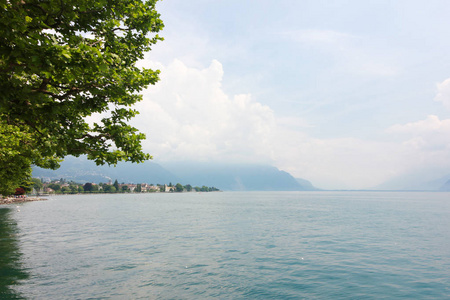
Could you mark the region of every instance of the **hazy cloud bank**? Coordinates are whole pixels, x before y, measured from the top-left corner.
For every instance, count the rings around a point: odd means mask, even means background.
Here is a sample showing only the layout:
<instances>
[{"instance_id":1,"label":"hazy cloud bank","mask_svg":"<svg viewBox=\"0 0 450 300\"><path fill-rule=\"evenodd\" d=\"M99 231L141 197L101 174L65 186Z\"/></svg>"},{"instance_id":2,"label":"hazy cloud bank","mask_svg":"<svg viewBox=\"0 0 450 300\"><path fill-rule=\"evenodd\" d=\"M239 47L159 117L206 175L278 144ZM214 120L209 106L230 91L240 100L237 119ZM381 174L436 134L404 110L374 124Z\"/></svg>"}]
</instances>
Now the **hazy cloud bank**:
<instances>
[{"instance_id":1,"label":"hazy cloud bank","mask_svg":"<svg viewBox=\"0 0 450 300\"><path fill-rule=\"evenodd\" d=\"M176 60L167 65L147 61L145 65L161 69L161 81L155 86L149 88L144 94L144 101L138 104L137 108L140 112L134 123L140 129L148 135L143 146L160 161L192 160L197 161L220 161L262 163L268 163L287 171L297 177L302 177L312 181L317 186L327 188L364 188L376 185L387 179L410 169L419 168L423 165L450 166L449 150L450 146L450 120L440 120L435 116L430 116L424 120L406 124L397 124L386 130L386 140L363 140L350 137L337 139L320 139L309 136L301 130L303 126L309 126L307 121L286 116L277 116L272 108L260 103L249 94L235 95L227 95L222 88L221 84L224 73L221 63L215 60L206 68L194 68L186 66L182 61Z\"/></svg>"}]
</instances>

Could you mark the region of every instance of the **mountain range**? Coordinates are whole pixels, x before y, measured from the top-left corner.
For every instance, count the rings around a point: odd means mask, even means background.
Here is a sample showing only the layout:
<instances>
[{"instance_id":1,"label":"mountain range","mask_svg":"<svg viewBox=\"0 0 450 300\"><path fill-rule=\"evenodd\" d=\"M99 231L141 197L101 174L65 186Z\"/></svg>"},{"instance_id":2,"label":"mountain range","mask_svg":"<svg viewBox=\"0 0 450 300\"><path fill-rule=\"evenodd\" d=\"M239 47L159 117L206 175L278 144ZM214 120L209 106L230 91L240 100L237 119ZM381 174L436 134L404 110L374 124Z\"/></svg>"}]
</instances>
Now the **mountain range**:
<instances>
[{"instance_id":1,"label":"mountain range","mask_svg":"<svg viewBox=\"0 0 450 300\"><path fill-rule=\"evenodd\" d=\"M57 179L62 178L80 183L91 182L99 183L117 180L121 183L142 183L157 184L180 183L184 185L189 184L193 186L213 186L222 190L239 191L310 191L319 190L307 180L300 178L295 178L290 174L269 165L245 164L235 164L195 162L173 162L157 163L151 160L141 164L119 163L116 167L104 166L99 166L83 157L78 158L69 156L61 163L61 167L57 170L51 170L33 167L33 177L49 179ZM440 176L431 171L427 172L422 171L409 173L390 179L370 190L450 191L450 175Z\"/></svg>"},{"instance_id":2,"label":"mountain range","mask_svg":"<svg viewBox=\"0 0 450 300\"><path fill-rule=\"evenodd\" d=\"M142 183L157 184L180 183L184 185L189 184L193 186L213 186L222 190L239 191L305 191L318 190L309 181L299 178L294 178L291 174L268 165L240 164L203 163L189 162L175 162L160 164L150 161L139 164L125 163L119 163L116 167L108 166L99 166L83 157L78 158L69 156L61 163L61 167L57 170L51 170L33 167L33 177L48 179L57 179L62 178L82 183L89 182L101 183L117 180L126 183Z\"/></svg>"}]
</instances>

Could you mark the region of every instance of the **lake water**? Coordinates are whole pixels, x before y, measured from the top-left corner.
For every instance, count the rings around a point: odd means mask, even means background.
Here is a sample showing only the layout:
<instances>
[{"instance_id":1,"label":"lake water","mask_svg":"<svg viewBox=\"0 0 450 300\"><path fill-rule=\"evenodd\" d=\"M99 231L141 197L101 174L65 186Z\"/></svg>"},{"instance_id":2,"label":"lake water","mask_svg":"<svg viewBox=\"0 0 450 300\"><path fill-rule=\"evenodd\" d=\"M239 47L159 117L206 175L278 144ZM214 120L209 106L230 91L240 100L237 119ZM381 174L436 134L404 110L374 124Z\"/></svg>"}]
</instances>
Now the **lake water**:
<instances>
[{"instance_id":1,"label":"lake water","mask_svg":"<svg viewBox=\"0 0 450 300\"><path fill-rule=\"evenodd\" d=\"M219 193L78 195L54 197L45 201L0 207L0 299L300 299L399 299L450 299L450 193L356 192L225 192Z\"/></svg>"}]
</instances>

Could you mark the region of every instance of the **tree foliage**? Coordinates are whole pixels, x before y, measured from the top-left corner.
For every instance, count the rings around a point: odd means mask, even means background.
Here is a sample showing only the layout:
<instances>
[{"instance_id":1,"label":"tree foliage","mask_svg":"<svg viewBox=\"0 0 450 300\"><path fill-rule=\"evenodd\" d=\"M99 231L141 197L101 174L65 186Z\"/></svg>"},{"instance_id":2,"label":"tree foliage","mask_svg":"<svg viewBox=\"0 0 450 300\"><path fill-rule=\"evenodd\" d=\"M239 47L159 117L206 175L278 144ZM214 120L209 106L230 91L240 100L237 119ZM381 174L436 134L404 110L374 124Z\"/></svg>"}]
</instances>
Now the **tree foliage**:
<instances>
[{"instance_id":1,"label":"tree foliage","mask_svg":"<svg viewBox=\"0 0 450 300\"><path fill-rule=\"evenodd\" d=\"M58 184L56 183L52 183L48 185L48 187L55 191L59 191L61 188L62 187Z\"/></svg>"},{"instance_id":2,"label":"tree foliage","mask_svg":"<svg viewBox=\"0 0 450 300\"><path fill-rule=\"evenodd\" d=\"M176 193L177 192L183 192L184 188L183 185L182 185L179 183L178 182L175 186Z\"/></svg>"},{"instance_id":3,"label":"tree foliage","mask_svg":"<svg viewBox=\"0 0 450 300\"><path fill-rule=\"evenodd\" d=\"M4 194L18 183L17 179L30 177L32 164L46 168L57 168L61 159L67 155L79 156L85 154L98 164L115 164L119 161L141 162L152 157L142 151L141 141L146 137L127 122L138 113L131 106L143 98L138 94L144 87L157 82L159 71L137 67L136 63L160 38L157 34L164 26L155 8L156 0L70 0L64 1L50 0L44 1L0 0L0 179L0 193ZM92 125L85 118L97 114L108 115Z\"/></svg>"},{"instance_id":4,"label":"tree foliage","mask_svg":"<svg viewBox=\"0 0 450 300\"><path fill-rule=\"evenodd\" d=\"M112 185L106 185L103 187L103 191L109 193L113 193L117 191L117 189Z\"/></svg>"},{"instance_id":5,"label":"tree foliage","mask_svg":"<svg viewBox=\"0 0 450 300\"><path fill-rule=\"evenodd\" d=\"M37 178L31 178L31 182L33 183L33 187L37 193L39 193L43 187L43 183L42 183L41 179Z\"/></svg>"},{"instance_id":6,"label":"tree foliage","mask_svg":"<svg viewBox=\"0 0 450 300\"><path fill-rule=\"evenodd\" d=\"M89 192L95 191L94 190L94 186L93 184L88 182L89 183L85 183L83 186L83 190Z\"/></svg>"},{"instance_id":7,"label":"tree foliage","mask_svg":"<svg viewBox=\"0 0 450 300\"><path fill-rule=\"evenodd\" d=\"M113 185L118 192L119 189L119 184L117 180L118 179L116 179L113 184Z\"/></svg>"}]
</instances>

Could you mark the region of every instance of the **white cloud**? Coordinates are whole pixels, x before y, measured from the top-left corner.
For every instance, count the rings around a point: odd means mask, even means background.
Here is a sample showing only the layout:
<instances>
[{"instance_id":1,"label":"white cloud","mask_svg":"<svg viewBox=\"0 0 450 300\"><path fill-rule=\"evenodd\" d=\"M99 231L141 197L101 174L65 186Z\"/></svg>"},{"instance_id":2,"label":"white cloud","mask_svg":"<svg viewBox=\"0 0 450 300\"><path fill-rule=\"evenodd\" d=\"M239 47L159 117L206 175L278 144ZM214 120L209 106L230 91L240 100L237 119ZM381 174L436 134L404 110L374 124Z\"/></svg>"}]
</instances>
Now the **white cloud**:
<instances>
[{"instance_id":1,"label":"white cloud","mask_svg":"<svg viewBox=\"0 0 450 300\"><path fill-rule=\"evenodd\" d=\"M441 83L438 83L437 86L437 94L434 100L440 102L448 109L450 109L450 78L445 80Z\"/></svg>"},{"instance_id":2,"label":"white cloud","mask_svg":"<svg viewBox=\"0 0 450 300\"><path fill-rule=\"evenodd\" d=\"M433 115L429 115L426 119L415 122L404 124L397 124L389 128L388 131L394 133L400 133L416 135L426 135L432 133L437 133L441 134L450 133L450 119L444 120L440 120L438 116Z\"/></svg>"},{"instance_id":3,"label":"white cloud","mask_svg":"<svg viewBox=\"0 0 450 300\"><path fill-rule=\"evenodd\" d=\"M398 160L402 162L401 169L405 171L412 170L419 170L434 169L437 173L441 172L443 174L447 173L450 166L450 119L441 120L436 116L430 114L426 119L405 124L398 124L388 128L387 133L399 141L397 146L400 154Z\"/></svg>"},{"instance_id":4,"label":"white cloud","mask_svg":"<svg viewBox=\"0 0 450 300\"><path fill-rule=\"evenodd\" d=\"M403 143L408 146L418 149L426 149L436 151L443 150L450 151L450 119L440 120L436 115L429 115L426 119L405 124L398 124L393 126L388 129L387 132L407 139Z\"/></svg>"},{"instance_id":5,"label":"white cloud","mask_svg":"<svg viewBox=\"0 0 450 300\"><path fill-rule=\"evenodd\" d=\"M425 119L404 124L396 124L387 129L387 133L399 141L403 160L408 163L404 165L404 169L425 169L446 170L450 169L450 119L445 119L441 120L437 115L428 115ZM450 108L450 78L437 85L437 94L434 101L440 101L448 108Z\"/></svg>"},{"instance_id":6,"label":"white cloud","mask_svg":"<svg viewBox=\"0 0 450 300\"><path fill-rule=\"evenodd\" d=\"M213 61L209 67L202 69L190 68L180 61L176 60L166 67L160 65L161 71L161 80L155 87L151 87L144 93L144 101L135 107L141 112L133 123L139 128L146 133L148 138L145 144L145 148L161 160L183 160L187 159L198 160L266 161L270 160L270 156L265 151L275 123L273 112L270 108L253 100L250 95L238 95L231 97L225 94L221 87L223 72L222 65L217 61Z\"/></svg>"},{"instance_id":7,"label":"white cloud","mask_svg":"<svg viewBox=\"0 0 450 300\"><path fill-rule=\"evenodd\" d=\"M448 173L450 166L450 119L441 119L435 115L428 115L425 119L403 124L396 124L386 129L386 133L391 137L396 140L398 170L405 174L418 172L425 177L428 176L429 180L436 179ZM448 108L450 108L450 78L437 85L437 94L434 100L439 101ZM433 175L429 175L431 169Z\"/></svg>"}]
</instances>

